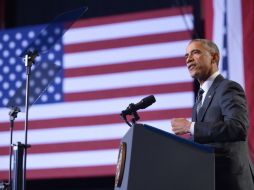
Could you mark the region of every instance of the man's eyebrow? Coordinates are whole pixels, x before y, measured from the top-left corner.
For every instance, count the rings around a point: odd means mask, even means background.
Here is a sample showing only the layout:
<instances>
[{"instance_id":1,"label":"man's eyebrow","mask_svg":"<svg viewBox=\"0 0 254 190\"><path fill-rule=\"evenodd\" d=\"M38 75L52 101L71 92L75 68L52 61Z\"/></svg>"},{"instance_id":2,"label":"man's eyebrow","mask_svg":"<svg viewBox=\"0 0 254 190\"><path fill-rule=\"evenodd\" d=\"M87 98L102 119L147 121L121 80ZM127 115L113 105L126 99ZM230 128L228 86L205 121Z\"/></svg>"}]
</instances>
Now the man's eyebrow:
<instances>
[{"instance_id":1,"label":"man's eyebrow","mask_svg":"<svg viewBox=\"0 0 254 190\"><path fill-rule=\"evenodd\" d=\"M198 49L193 49L190 53L191 54L196 51L197 52L202 52ZM189 53L187 53L183 56L187 57L189 54Z\"/></svg>"}]
</instances>

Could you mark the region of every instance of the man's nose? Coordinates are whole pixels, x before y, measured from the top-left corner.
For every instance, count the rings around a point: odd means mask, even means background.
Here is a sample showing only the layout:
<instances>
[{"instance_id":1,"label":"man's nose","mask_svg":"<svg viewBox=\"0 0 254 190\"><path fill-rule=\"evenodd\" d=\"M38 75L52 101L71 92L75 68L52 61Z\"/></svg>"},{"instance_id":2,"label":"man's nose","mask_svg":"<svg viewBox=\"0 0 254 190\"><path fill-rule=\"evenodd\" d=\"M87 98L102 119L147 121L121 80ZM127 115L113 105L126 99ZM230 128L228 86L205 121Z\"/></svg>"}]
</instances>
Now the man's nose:
<instances>
[{"instance_id":1,"label":"man's nose","mask_svg":"<svg viewBox=\"0 0 254 190\"><path fill-rule=\"evenodd\" d=\"M188 63L192 61L193 59L192 55L188 55L186 58L186 63Z\"/></svg>"}]
</instances>

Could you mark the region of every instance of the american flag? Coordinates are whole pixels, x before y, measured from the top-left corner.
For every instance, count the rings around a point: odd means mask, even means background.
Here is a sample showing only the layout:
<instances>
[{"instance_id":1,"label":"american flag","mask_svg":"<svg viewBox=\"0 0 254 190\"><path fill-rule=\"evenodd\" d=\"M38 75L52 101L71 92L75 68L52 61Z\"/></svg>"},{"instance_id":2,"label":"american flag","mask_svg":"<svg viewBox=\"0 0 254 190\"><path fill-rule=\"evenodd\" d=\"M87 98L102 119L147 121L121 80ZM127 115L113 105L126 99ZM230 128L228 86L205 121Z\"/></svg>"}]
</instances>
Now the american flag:
<instances>
[{"instance_id":1,"label":"american flag","mask_svg":"<svg viewBox=\"0 0 254 190\"><path fill-rule=\"evenodd\" d=\"M28 152L27 166L28 170L27 176L31 179L46 178L74 177L114 175L118 152L119 142L129 128L120 118L119 113L131 103L136 103L144 97L153 94L156 98L157 102L145 110L139 111L142 122L170 132L170 119L174 117L190 117L194 98L192 81L185 65L184 55L187 44L192 37L193 23L192 11L190 7L180 7L182 8L163 9L115 16L78 20L53 47L47 54L42 55L35 61L40 65L34 68L33 75L38 78L40 83L50 77L48 65L61 65L62 72L52 75L52 82L47 89L30 109L29 114L29 124L28 143L32 145ZM23 64L18 55L31 41L35 39L42 26L4 30L0 31L0 106L0 166L0 180L8 177L9 118L8 114L9 109L5 108L10 98L16 94L16 90L21 84L25 77ZM15 123L14 142L23 141L24 131L24 113L19 113ZM31 93L36 93L37 83ZM48 35L48 40L53 37L54 33Z\"/></svg>"}]
</instances>

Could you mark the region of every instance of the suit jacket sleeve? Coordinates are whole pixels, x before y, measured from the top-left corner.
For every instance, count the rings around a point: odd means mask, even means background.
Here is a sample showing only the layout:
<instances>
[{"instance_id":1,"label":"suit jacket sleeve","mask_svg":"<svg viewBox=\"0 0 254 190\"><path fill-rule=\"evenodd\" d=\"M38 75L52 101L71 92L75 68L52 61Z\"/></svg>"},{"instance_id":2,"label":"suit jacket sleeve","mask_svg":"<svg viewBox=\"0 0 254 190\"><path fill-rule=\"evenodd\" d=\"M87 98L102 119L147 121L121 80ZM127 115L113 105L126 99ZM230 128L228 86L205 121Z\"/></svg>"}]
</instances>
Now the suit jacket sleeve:
<instances>
[{"instance_id":1,"label":"suit jacket sleeve","mask_svg":"<svg viewBox=\"0 0 254 190\"><path fill-rule=\"evenodd\" d=\"M237 83L231 81L225 80L215 90L214 96L208 108L202 121L195 123L194 130L194 138L196 142L203 143L222 142L245 141L247 137L247 132L249 124L248 121L248 109L246 104L246 100L244 92L241 86Z\"/></svg>"}]
</instances>

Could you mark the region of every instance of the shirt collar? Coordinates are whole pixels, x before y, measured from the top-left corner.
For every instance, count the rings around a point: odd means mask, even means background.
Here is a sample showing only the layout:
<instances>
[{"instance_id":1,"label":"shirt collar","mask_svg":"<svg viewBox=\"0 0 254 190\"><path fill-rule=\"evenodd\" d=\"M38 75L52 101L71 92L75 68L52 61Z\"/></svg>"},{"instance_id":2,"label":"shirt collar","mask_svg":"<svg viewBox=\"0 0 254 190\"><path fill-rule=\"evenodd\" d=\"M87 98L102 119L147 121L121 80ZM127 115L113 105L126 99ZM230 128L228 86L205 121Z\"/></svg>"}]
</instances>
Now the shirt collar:
<instances>
[{"instance_id":1,"label":"shirt collar","mask_svg":"<svg viewBox=\"0 0 254 190\"><path fill-rule=\"evenodd\" d=\"M201 86L200 84L200 88L202 88L206 93L208 91L212 84L215 79L220 73L221 72L217 71L211 75Z\"/></svg>"}]
</instances>

